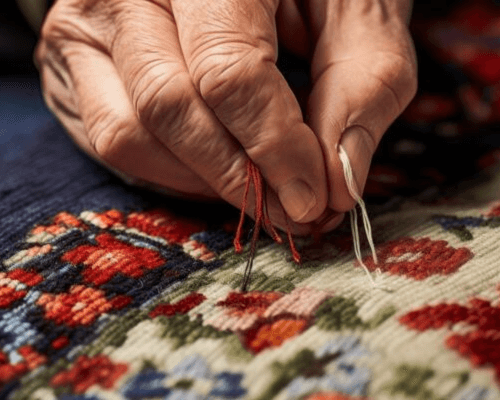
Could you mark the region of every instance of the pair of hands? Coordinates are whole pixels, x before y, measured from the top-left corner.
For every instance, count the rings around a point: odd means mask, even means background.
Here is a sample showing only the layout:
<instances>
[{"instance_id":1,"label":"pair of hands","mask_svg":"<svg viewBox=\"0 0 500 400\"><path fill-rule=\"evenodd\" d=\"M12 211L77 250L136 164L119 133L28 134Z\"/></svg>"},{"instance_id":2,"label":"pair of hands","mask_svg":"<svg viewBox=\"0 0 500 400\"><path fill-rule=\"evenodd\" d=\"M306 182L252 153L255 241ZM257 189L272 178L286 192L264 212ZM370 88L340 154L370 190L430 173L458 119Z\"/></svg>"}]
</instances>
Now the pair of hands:
<instances>
[{"instance_id":1,"label":"pair of hands","mask_svg":"<svg viewBox=\"0 0 500 400\"><path fill-rule=\"evenodd\" d=\"M416 57L407 24L411 11L411 0L107 0L58 0L47 16L36 53L46 102L79 146L97 160L127 176L194 197L221 198L238 207L242 204L248 158L257 165L270 188L267 198L271 221L278 227L286 226L281 205L294 222L292 228L295 234L309 234L313 223L322 222L324 232L333 229L354 203L347 190L337 148L340 142L348 153L360 192L365 183L373 153L384 132L412 99L416 90ZM276 66L278 40L291 51L310 60L313 86L308 99L306 125L297 100Z\"/></svg>"}]
</instances>

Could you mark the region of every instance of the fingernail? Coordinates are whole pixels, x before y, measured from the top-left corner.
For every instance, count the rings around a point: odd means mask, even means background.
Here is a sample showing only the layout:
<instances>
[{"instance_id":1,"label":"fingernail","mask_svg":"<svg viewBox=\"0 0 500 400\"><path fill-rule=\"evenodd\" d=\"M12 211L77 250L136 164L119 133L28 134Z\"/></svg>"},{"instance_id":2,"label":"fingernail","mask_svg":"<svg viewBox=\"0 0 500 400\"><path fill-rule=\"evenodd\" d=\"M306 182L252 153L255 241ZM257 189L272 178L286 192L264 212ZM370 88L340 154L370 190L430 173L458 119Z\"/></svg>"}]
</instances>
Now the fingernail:
<instances>
[{"instance_id":1,"label":"fingernail","mask_svg":"<svg viewBox=\"0 0 500 400\"><path fill-rule=\"evenodd\" d=\"M360 188L363 186L360 181L360 177L366 175L375 149L375 145L366 130L360 126L353 126L345 130L341 138L340 144L345 150L349 158L356 184L358 193L360 192ZM367 170L359 170L360 166Z\"/></svg>"},{"instance_id":2,"label":"fingernail","mask_svg":"<svg viewBox=\"0 0 500 400\"><path fill-rule=\"evenodd\" d=\"M304 222L303 220L311 210L316 206L317 200L315 194L308 184L301 180L295 180L279 188L278 193L280 201L286 212L291 219L296 222Z\"/></svg>"}]
</instances>

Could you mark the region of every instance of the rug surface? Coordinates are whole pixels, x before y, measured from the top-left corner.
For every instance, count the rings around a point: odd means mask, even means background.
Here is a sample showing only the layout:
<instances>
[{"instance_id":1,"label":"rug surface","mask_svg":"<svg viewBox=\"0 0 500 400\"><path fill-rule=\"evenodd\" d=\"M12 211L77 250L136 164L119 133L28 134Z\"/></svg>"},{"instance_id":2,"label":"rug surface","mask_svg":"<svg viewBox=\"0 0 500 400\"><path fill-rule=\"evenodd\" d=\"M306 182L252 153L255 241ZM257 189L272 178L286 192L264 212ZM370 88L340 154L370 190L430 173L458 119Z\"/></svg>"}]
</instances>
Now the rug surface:
<instances>
[{"instance_id":1,"label":"rug surface","mask_svg":"<svg viewBox=\"0 0 500 400\"><path fill-rule=\"evenodd\" d=\"M304 262L295 265L287 248L261 235L248 292L239 290L248 254L235 255L232 244L239 212L229 207L170 199L126 184L78 151L57 123L44 121L29 139L4 140L0 153L0 399L80 400L187 399L298 399L302 400L419 399L487 400L500 398L500 209L497 168L500 144L496 137L500 115L500 52L498 40L499 9L490 1L464 2L451 13L436 16L431 22L417 13L413 29L419 46L425 48L421 70L434 70L433 79L423 78L419 95L385 138L377 154L366 190L379 263L375 265L364 242L364 261L384 290L372 286L354 257L350 228L347 222L317 243L307 238L295 240Z\"/></svg>"}]
</instances>

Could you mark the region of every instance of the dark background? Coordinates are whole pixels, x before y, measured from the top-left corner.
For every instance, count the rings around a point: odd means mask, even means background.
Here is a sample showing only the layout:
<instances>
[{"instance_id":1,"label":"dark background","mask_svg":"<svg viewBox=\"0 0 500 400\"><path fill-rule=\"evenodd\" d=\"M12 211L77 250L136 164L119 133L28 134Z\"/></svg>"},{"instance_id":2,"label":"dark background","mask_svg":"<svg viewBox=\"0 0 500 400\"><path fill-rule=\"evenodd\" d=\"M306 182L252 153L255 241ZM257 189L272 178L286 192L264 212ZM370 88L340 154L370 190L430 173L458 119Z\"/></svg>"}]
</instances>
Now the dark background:
<instances>
[{"instance_id":1,"label":"dark background","mask_svg":"<svg viewBox=\"0 0 500 400\"><path fill-rule=\"evenodd\" d=\"M22 149L33 133L53 119L45 106L41 95L39 83L38 74L33 62L33 53L37 39L36 33L31 29L18 9L16 4L13 0L4 2L0 6L0 156L5 160L12 160L19 156Z\"/></svg>"}]
</instances>

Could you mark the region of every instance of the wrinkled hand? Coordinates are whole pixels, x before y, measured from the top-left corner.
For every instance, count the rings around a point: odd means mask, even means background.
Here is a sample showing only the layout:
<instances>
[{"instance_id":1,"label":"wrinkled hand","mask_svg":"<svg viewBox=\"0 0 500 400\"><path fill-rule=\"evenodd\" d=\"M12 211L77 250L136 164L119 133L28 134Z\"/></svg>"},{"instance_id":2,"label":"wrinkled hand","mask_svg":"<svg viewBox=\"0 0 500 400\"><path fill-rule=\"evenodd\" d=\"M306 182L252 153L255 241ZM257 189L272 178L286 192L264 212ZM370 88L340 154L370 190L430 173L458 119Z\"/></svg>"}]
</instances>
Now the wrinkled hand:
<instances>
[{"instance_id":1,"label":"wrinkled hand","mask_svg":"<svg viewBox=\"0 0 500 400\"><path fill-rule=\"evenodd\" d=\"M349 155L360 191L364 186L373 153L384 132L410 101L416 90L416 63L413 46L407 28L411 5L409 0L188 0L58 0L46 18L36 53L46 102L79 146L100 162L127 175L179 192L195 196L220 197L239 208L242 201L248 157L258 166L271 189L267 199L272 222L281 227L285 225L280 203L295 222L292 229L299 234L309 233L312 222L331 216L323 230L334 229L341 217L332 211L343 212L354 206L345 183L336 145L342 143ZM308 103L308 125L304 120L295 97L275 65L278 39L293 52L310 58L313 86Z\"/></svg>"}]
</instances>

